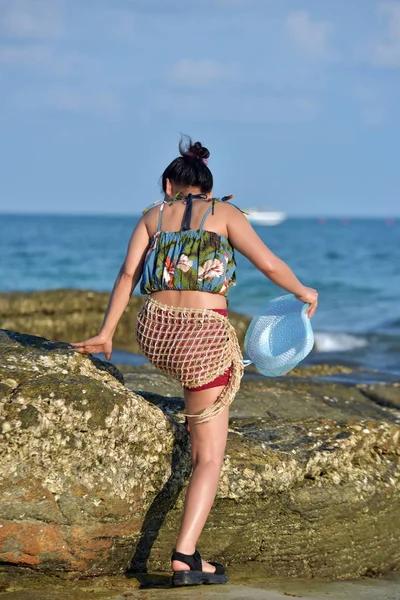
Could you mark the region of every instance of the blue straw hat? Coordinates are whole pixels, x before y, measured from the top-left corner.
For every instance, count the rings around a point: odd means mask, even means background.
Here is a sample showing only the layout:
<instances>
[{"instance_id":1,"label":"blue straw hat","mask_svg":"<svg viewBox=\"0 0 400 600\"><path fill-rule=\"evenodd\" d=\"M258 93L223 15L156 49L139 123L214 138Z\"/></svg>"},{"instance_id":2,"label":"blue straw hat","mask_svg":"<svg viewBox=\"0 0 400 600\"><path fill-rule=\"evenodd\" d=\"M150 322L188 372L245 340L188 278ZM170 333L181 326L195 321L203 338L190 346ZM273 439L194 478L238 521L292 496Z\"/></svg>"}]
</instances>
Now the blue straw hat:
<instances>
[{"instance_id":1,"label":"blue straw hat","mask_svg":"<svg viewBox=\"0 0 400 600\"><path fill-rule=\"evenodd\" d=\"M314 344L314 337L309 317L306 313L309 305L297 300L293 294L289 294L277 298L269 302L265 308L251 321L246 333L244 345L245 358L243 362L245 367L253 363L259 372L268 377L274 377L286 374L310 353Z\"/></svg>"}]
</instances>

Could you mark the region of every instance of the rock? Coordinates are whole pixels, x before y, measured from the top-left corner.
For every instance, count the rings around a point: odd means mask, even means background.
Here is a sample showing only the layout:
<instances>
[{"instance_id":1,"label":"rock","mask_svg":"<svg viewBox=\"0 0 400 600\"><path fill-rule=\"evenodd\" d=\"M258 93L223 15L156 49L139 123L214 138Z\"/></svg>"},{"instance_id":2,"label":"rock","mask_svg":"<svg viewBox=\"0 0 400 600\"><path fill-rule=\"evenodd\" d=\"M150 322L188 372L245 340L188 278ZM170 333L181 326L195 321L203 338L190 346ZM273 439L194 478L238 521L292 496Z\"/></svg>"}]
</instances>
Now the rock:
<instances>
[{"instance_id":1,"label":"rock","mask_svg":"<svg viewBox=\"0 0 400 600\"><path fill-rule=\"evenodd\" d=\"M239 568L229 567L229 585L221 587L205 585L186 590L170 589L170 573L164 574L156 573L133 576L118 575L110 576L102 576L71 581L54 576L39 574L28 569L24 572L12 573L11 569L6 572L0 572L0 592L2 600L94 600L161 600L188 600L194 597L198 600L215 600L221 597L225 600L288 600L288 597L306 600L387 600L399 600L400 573L390 573L385 576L363 578L357 581L328 581L317 579L270 578L266 577L261 563L250 563Z\"/></svg>"},{"instance_id":2,"label":"rock","mask_svg":"<svg viewBox=\"0 0 400 600\"><path fill-rule=\"evenodd\" d=\"M32 337L0 330L0 373L1 391L0 430L4 431L0 455L0 514L3 519L0 531L0 561L35 568L43 572L79 574L83 575L114 572L127 567L137 545L146 513L156 494L167 485L172 498L182 486L189 467L186 446L186 434L157 408L131 392L119 381L123 377L113 368L110 374L108 367L98 368L100 361L53 345L39 337L32 345ZM171 458L181 468L171 474Z\"/></svg>"},{"instance_id":3,"label":"rock","mask_svg":"<svg viewBox=\"0 0 400 600\"><path fill-rule=\"evenodd\" d=\"M271 420L321 417L339 421L354 419L370 419L400 424L400 411L382 406L366 396L358 386L345 385L322 380L314 380L307 377L300 378L299 374L295 377L267 378L256 375L246 370L240 389L230 409L231 417L251 419L255 417ZM122 367L126 386L143 396L149 401L161 407L164 412L176 416L183 408L182 392L180 384L150 366ZM397 383L381 387L389 394L392 389L394 395L399 388ZM308 374L308 367L303 371Z\"/></svg>"},{"instance_id":4,"label":"rock","mask_svg":"<svg viewBox=\"0 0 400 600\"><path fill-rule=\"evenodd\" d=\"M0 559L4 564L68 578L120 573L125 571L167 569L181 514L185 487L189 472L188 437L173 415L181 401L178 386L150 368L124 373L124 379L136 392L123 385L120 372L97 368L100 362L45 340L3 331L0 335L0 418L4 436L0 454ZM216 501L199 545L205 557L231 565L256 564L268 576L349 578L372 572L377 573L400 567L399 462L399 431L395 411L376 405L357 390L334 384L314 388L307 380L276 381L263 385L250 372L233 409L227 451ZM169 416L154 404L166 405L171 403ZM169 400L157 392L168 390Z\"/></svg>"},{"instance_id":5,"label":"rock","mask_svg":"<svg viewBox=\"0 0 400 600\"><path fill-rule=\"evenodd\" d=\"M361 384L357 387L364 395L383 407L395 408L400 410L400 383L388 384L380 383L382 384L370 384L372 385Z\"/></svg>"},{"instance_id":6,"label":"rock","mask_svg":"<svg viewBox=\"0 0 400 600\"><path fill-rule=\"evenodd\" d=\"M64 289L58 289L26 293L20 292L0 294L0 328L10 330L19 331L37 336L44 336L54 341L66 341L71 342L83 340L93 336L99 331L109 299L109 294L91 291ZM134 335L134 327L137 313L143 303L144 297L133 295L119 323L114 336L113 341L116 348L133 352L141 353ZM230 312L230 319L236 330L241 343L243 343L244 335L250 318Z\"/></svg>"}]
</instances>

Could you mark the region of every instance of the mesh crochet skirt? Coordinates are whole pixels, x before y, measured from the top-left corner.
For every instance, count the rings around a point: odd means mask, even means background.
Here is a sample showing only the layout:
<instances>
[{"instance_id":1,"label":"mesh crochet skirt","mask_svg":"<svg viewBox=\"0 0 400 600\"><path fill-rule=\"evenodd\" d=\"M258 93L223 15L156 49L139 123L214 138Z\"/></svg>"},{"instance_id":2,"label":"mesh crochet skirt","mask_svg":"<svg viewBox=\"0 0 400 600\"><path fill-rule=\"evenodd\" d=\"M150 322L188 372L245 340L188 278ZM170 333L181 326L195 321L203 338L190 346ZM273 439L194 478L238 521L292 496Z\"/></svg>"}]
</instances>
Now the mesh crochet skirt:
<instances>
[{"instance_id":1,"label":"mesh crochet skirt","mask_svg":"<svg viewBox=\"0 0 400 600\"><path fill-rule=\"evenodd\" d=\"M184 387L191 389L206 385L230 370L229 380L214 404L195 415L187 415L194 417L197 422L204 422L213 418L232 402L239 388L243 370L242 357L235 330L226 317L211 309L183 308L166 305L148 297L138 314L135 329L137 340L142 351L152 364L181 383Z\"/></svg>"}]
</instances>

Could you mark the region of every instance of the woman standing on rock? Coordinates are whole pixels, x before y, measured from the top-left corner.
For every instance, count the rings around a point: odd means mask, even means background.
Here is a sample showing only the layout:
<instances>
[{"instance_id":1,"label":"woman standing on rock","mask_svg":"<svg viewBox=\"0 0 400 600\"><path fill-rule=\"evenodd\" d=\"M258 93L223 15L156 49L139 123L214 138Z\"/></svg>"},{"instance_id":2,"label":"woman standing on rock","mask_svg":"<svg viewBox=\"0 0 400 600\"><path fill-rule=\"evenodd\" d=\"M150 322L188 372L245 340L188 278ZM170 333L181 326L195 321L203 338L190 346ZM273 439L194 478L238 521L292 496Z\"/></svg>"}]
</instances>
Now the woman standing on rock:
<instances>
[{"instance_id":1,"label":"woman standing on rock","mask_svg":"<svg viewBox=\"0 0 400 600\"><path fill-rule=\"evenodd\" d=\"M209 151L198 142L182 139L179 146L180 156L171 162L162 175L164 199L146 210L132 234L125 259L116 280L99 334L88 340L72 344L78 351L88 353L104 353L107 359L111 358L113 334L135 288L141 278L141 291L147 297L138 315L135 330L139 345L147 358L156 366L182 383L191 443L192 474L188 486L180 530L171 559L174 585L194 585L204 583L224 583L228 580L221 564L202 561L196 545L215 499L227 439L229 407L239 387L243 372L242 359L236 335L227 317L227 292L235 282L235 249L243 254L267 277L302 301L310 304L308 315L313 317L317 304L317 292L301 284L289 267L266 247L240 210L228 203L229 197L218 199L212 197L213 177L208 165Z\"/></svg>"}]
</instances>

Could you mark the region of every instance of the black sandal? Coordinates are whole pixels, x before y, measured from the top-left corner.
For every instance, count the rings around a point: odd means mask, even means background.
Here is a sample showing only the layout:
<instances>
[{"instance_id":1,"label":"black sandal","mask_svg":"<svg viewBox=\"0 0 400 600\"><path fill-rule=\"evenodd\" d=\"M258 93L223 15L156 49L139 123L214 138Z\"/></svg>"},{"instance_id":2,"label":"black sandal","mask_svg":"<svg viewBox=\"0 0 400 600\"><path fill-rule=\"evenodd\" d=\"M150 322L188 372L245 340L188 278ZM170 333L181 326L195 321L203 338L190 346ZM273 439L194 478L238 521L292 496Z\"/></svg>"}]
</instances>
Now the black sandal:
<instances>
[{"instance_id":1,"label":"black sandal","mask_svg":"<svg viewBox=\"0 0 400 600\"><path fill-rule=\"evenodd\" d=\"M218 563L210 562L216 569L214 573L210 573L202 571L202 561L200 553L196 549L194 555L186 555L173 550L171 561L176 560L180 561L186 564L190 567L190 570L174 571L171 582L173 586L182 586L208 584L224 584L228 582L228 579L223 566Z\"/></svg>"}]
</instances>

